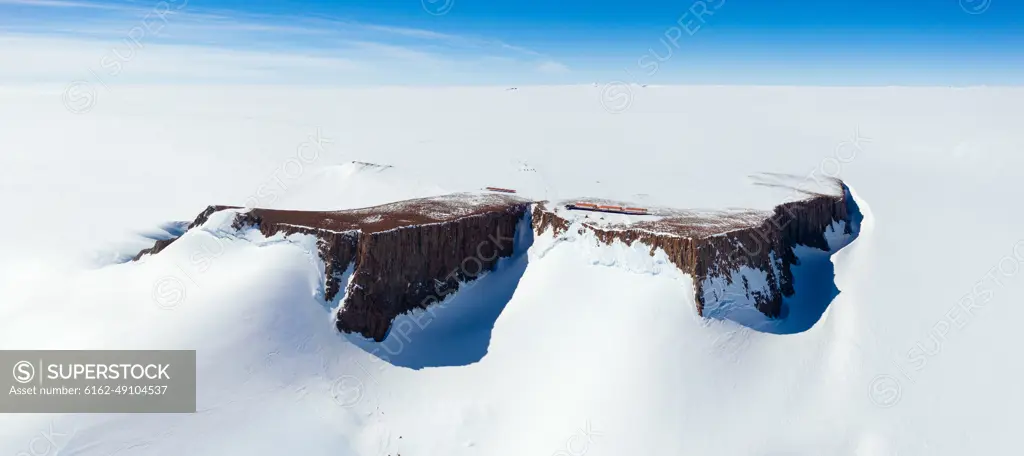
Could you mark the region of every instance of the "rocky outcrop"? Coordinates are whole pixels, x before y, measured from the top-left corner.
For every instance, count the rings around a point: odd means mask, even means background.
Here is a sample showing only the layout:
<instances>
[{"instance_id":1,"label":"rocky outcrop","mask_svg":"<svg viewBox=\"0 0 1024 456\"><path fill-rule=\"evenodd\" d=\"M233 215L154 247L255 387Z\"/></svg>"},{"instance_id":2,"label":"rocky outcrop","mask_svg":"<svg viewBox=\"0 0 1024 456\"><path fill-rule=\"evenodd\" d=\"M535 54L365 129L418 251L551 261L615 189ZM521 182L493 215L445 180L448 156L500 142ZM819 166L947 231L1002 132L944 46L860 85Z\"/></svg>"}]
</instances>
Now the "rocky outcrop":
<instances>
[{"instance_id":1,"label":"rocky outcrop","mask_svg":"<svg viewBox=\"0 0 1024 456\"><path fill-rule=\"evenodd\" d=\"M493 270L501 258L512 256L514 249L514 234L519 223L528 213L528 204L521 203L443 223L412 226L375 233L364 233L360 235L354 273L337 318L337 326L342 331L359 333L379 341L386 335L394 317L414 309L423 308L442 300L445 296L458 290L460 284L474 280L484 272Z\"/></svg>"},{"instance_id":2,"label":"rocky outcrop","mask_svg":"<svg viewBox=\"0 0 1024 456\"><path fill-rule=\"evenodd\" d=\"M385 338L395 317L418 308L425 308L458 290L461 284L475 280L485 272L493 270L501 258L511 256L515 249L515 233L520 222L529 216L529 202L513 196L462 194L412 200L368 208L342 211L296 211L240 208L231 206L210 206L198 216L188 229L203 225L215 211L238 209L231 226L236 229L258 229L264 236L304 234L316 237L319 256L324 263L325 282L324 299L330 302L343 294L336 320L337 329L381 341ZM146 255L159 253L176 239L169 239L139 253L136 260ZM345 273L351 267L353 272L346 284Z\"/></svg>"},{"instance_id":3,"label":"rocky outcrop","mask_svg":"<svg viewBox=\"0 0 1024 456\"><path fill-rule=\"evenodd\" d=\"M297 211L282 211L259 209L254 209L237 214L233 223L234 229L256 228L265 236L269 237L279 234L289 235L296 234L304 234L316 237L319 256L324 264L325 282L324 299L332 302L341 290L343 275L346 270L356 259L359 238L360 234L358 230L334 231L312 226L305 226L286 222L292 219L289 214L304 214Z\"/></svg>"},{"instance_id":4,"label":"rocky outcrop","mask_svg":"<svg viewBox=\"0 0 1024 456\"><path fill-rule=\"evenodd\" d=\"M160 252L177 240L181 236L177 236L167 239L157 240L153 247L141 250L131 261L137 261L147 255L155 254ZM189 224L186 231L202 225L207 221L209 216L218 211L235 207L229 206L213 206L211 205L199 214L194 221Z\"/></svg>"},{"instance_id":5,"label":"rocky outcrop","mask_svg":"<svg viewBox=\"0 0 1024 456\"><path fill-rule=\"evenodd\" d=\"M341 296L336 322L337 329L381 341L387 336L395 316L414 310L427 308L498 265L499 260L516 252L516 227L528 220L536 234L551 232L557 237L576 229L578 234L589 233L605 244L642 242L653 254L661 249L679 269L693 278L698 314L705 315L707 308L734 301L752 305L768 317L780 316L783 297L794 294L791 267L799 262L792 249L799 244L829 250L825 232L839 222L850 234L849 190L839 181L835 193L810 195L802 200L778 205L771 211L742 211L706 213L673 210L656 211L625 223L600 223L605 217L584 211L564 210L550 202L532 202L509 195L458 194L404 201L381 206L343 211L296 211L210 206L189 225L189 229L203 225L214 212L238 208L232 226L236 229L257 229L265 236L303 234L316 237L325 275L324 299L330 303ZM136 257L158 253L175 240L162 240Z\"/></svg>"},{"instance_id":6,"label":"rocky outcrop","mask_svg":"<svg viewBox=\"0 0 1024 456\"><path fill-rule=\"evenodd\" d=\"M746 300L768 317L779 317L783 298L793 294L791 265L799 264L792 247L803 245L828 250L829 246L825 236L826 230L836 222L842 222L846 234L850 234L850 215L847 205L848 189L838 181L836 194L816 194L802 200L779 205L771 212L748 211L729 214L698 214L682 212L667 215L657 220L623 225L602 226L583 220L571 220L545 204L535 205L533 212L534 228L537 234L550 230L557 236L571 229L577 229L579 234L590 232L601 242L608 244L619 241L628 245L638 242L650 247L652 253L661 249L679 269L693 278L697 311L702 316L706 307L727 300ZM764 276L752 278L761 286L751 286L749 272Z\"/></svg>"},{"instance_id":7,"label":"rocky outcrop","mask_svg":"<svg viewBox=\"0 0 1024 456\"><path fill-rule=\"evenodd\" d=\"M311 225L325 225L330 216L323 214L255 209L236 215L235 228L256 227L266 236L301 233L315 236L318 240L319 254L324 263L326 280L325 299L332 302L345 285L343 274L350 266L354 268L337 315L336 324L340 331L358 333L378 341L385 338L395 317L418 308L425 308L457 290L462 283L469 282L494 269L499 259L513 255L515 229L528 210L528 203L509 201L505 204L490 207L466 216L429 223L406 223L385 229L370 230L366 225L338 232ZM389 214L397 220L413 218L416 213Z\"/></svg>"}]
</instances>

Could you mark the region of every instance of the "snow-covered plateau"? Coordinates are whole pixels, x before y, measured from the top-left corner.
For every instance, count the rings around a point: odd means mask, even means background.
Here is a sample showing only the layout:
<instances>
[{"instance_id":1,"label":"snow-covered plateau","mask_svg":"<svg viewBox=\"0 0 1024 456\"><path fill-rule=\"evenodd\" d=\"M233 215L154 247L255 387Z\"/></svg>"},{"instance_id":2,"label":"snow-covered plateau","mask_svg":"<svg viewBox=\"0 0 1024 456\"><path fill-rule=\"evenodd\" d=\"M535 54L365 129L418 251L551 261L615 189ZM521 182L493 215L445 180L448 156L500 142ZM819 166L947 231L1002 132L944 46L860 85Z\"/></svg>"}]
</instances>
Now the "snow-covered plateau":
<instances>
[{"instance_id":1,"label":"snow-covered plateau","mask_svg":"<svg viewBox=\"0 0 1024 456\"><path fill-rule=\"evenodd\" d=\"M0 94L0 349L195 349L199 358L196 414L0 414L0 455L478 455L495 456L750 455L912 455L1017 454L1024 366L1012 352L1023 343L1024 297L1024 132L1024 89L1000 88L633 86L625 109L606 110L601 86L328 89L285 86L123 86L102 87L87 107L69 103L63 87L4 86ZM818 191L838 177L858 210L853 228L834 222L823 235L830 251L797 245L789 312L773 319L725 299L697 314L693 277L677 268L665 252L640 243L604 242L592 232L515 229L516 248L489 271L428 307L399 316L382 343L336 330L340 298L325 299L327 279L316 236L297 232L269 235L231 223L244 208L215 212L202 225L184 230L209 205L312 211L339 211L458 193L480 194L486 186L515 189L524 201L612 201L653 210L650 215L604 214L591 221L606 228L697 213L739 220ZM729 291L733 283L761 289L764 271L743 269L733 281L710 277L705 289ZM389 213L356 212L361 224L389 224ZM138 251L177 237L161 252L132 261ZM432 216L460 214L459 201ZM354 272L337 271L346 285Z\"/></svg>"}]
</instances>

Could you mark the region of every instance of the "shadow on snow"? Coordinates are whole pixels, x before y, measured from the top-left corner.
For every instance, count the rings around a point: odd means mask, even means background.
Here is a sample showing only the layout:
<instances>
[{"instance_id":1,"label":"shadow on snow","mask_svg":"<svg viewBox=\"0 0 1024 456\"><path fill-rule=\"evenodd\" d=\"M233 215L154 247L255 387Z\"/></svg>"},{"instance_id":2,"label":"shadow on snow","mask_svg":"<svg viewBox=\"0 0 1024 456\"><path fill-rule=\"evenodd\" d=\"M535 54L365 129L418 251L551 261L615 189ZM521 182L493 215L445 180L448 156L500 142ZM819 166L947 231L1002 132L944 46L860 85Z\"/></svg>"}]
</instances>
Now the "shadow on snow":
<instances>
[{"instance_id":1,"label":"shadow on snow","mask_svg":"<svg viewBox=\"0 0 1024 456\"><path fill-rule=\"evenodd\" d=\"M396 318L386 338L379 343L356 334L344 334L347 339L365 351L392 365L416 369L428 367L463 366L480 361L487 353L492 331L496 321L515 292L527 266L528 260L527 249L534 243L529 214L519 224L516 235L514 255L500 260L495 269L476 280L461 284L459 290L440 303L431 305L427 310L419 309Z\"/></svg>"},{"instance_id":2,"label":"shadow on snow","mask_svg":"<svg viewBox=\"0 0 1024 456\"><path fill-rule=\"evenodd\" d=\"M843 236L841 232L827 234L830 250L826 251L802 245L795 246L794 253L799 261L799 265L792 265L794 292L792 296L784 297L780 317L771 319L751 308L741 309L711 317L718 319L731 321L760 332L775 334L794 334L808 330L818 322L831 303L841 293L835 283L835 268L831 260L831 256L856 240L859 234L863 215L848 189L846 195L846 203L850 214L851 234Z\"/></svg>"}]
</instances>

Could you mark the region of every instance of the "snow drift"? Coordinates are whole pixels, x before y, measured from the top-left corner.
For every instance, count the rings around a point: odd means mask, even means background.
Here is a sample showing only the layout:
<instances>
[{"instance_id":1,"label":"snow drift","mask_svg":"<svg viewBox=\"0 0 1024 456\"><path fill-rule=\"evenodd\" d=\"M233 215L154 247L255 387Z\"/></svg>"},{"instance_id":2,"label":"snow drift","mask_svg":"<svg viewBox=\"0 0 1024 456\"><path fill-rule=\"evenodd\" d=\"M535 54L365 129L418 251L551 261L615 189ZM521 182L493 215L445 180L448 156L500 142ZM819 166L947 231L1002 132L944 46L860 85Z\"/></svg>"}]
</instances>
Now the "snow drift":
<instances>
[{"instance_id":1,"label":"snow drift","mask_svg":"<svg viewBox=\"0 0 1024 456\"><path fill-rule=\"evenodd\" d=\"M329 90L292 88L116 86L89 115L72 116L60 105L61 88L12 88L0 93L0 201L8 214L0 241L0 348L196 349L199 363L198 413L187 415L0 415L0 452L8 454L143 455L287 454L336 455L525 455L619 456L625 454L785 455L1001 454L1015 447L1024 370L1000 348L1018 346L1024 220L1018 210L1022 138L1014 124L1023 115L1024 93L1018 89L723 87L646 87L622 115L610 115L599 106L600 87ZM557 237L547 231L436 306L399 316L383 342L338 333L315 236L233 229L231 217L210 221L140 262L111 262L177 233L165 220L191 220L211 202L295 210L340 210L492 187L516 188L531 201L562 201L577 195L662 207L770 209L781 202L751 189L748 176L766 170L842 176L862 216L856 241L832 255L817 248L797 246L792 298L784 298L780 321L794 322L784 311L813 296L829 304L813 317L780 329L735 311L727 318L697 315L693 281L662 252L637 243L603 243L592 233ZM845 241L838 223L824 233L831 250ZM95 249L104 252L102 265L73 261ZM382 170L354 168L352 160L395 165ZM324 149L295 148L315 142L321 128ZM120 247L124 232L145 234Z\"/></svg>"}]
</instances>

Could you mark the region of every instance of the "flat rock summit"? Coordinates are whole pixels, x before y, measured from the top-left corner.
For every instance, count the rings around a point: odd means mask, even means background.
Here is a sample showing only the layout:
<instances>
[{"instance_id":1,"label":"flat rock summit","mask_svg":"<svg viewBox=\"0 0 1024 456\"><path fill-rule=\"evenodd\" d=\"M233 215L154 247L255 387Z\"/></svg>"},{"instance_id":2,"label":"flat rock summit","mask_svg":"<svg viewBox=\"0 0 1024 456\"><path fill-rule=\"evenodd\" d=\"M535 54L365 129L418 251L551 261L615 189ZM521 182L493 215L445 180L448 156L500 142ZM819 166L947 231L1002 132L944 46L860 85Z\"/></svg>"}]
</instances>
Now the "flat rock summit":
<instances>
[{"instance_id":1,"label":"flat rock summit","mask_svg":"<svg viewBox=\"0 0 1024 456\"><path fill-rule=\"evenodd\" d=\"M335 323L340 331L359 334L377 341L384 340L396 316L418 309L425 309L497 267L500 259L511 256L525 239L515 234L524 226L531 235L591 236L601 243L643 244L653 256L660 251L683 272L693 278L696 311L701 315L718 306L750 305L768 317L779 317L783 298L794 293L791 266L799 262L792 249L799 244L829 251L828 233L851 234L850 192L843 182L835 180L815 191L800 190L798 199L776 205L772 210L686 210L671 208L638 208L632 203L584 198L562 201L535 201L504 192L459 193L414 199L359 209L331 211L301 211L209 205L189 226L189 230L205 224L213 213L230 210L235 212L231 227L236 230L256 229L265 236L300 234L315 236L325 275L324 299L330 303L341 297ZM135 260L160 252L178 238L170 238L138 253Z\"/></svg>"}]
</instances>

